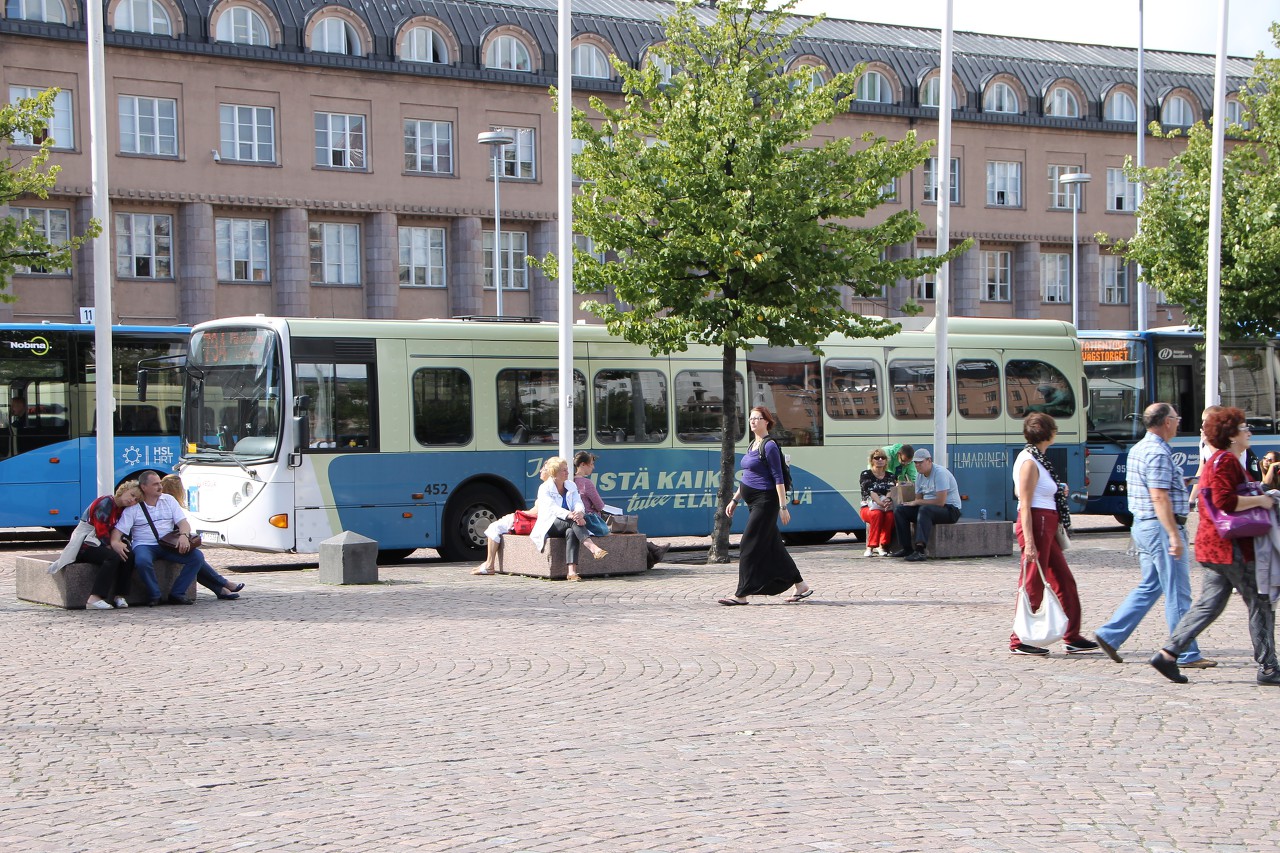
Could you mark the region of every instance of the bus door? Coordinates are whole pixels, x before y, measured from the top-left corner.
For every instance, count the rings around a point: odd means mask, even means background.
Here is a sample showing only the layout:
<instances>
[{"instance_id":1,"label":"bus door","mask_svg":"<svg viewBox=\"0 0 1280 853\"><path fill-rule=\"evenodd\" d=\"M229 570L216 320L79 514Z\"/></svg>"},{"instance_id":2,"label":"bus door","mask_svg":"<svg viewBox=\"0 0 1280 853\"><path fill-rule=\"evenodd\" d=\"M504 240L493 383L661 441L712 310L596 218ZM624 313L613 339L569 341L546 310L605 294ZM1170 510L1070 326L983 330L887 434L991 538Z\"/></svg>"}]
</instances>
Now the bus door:
<instances>
[{"instance_id":1,"label":"bus door","mask_svg":"<svg viewBox=\"0 0 1280 853\"><path fill-rule=\"evenodd\" d=\"M1185 476L1193 476L1199 464L1199 432L1201 424L1201 414L1205 406L1204 386L1205 362L1204 352L1196 349L1199 339L1181 339L1157 338L1152 340L1153 352L1152 362L1154 377L1152 402L1166 402L1173 405L1181 417L1177 435L1172 443L1175 463L1182 466Z\"/></svg>"},{"instance_id":2,"label":"bus door","mask_svg":"<svg viewBox=\"0 0 1280 853\"><path fill-rule=\"evenodd\" d=\"M0 487L4 488L5 500L0 502L0 527L31 525L33 517L50 526L74 526L80 511L78 456L70 442L71 405L66 334L42 331L8 330L0 334L0 385L5 395L4 407L0 414Z\"/></svg>"},{"instance_id":3,"label":"bus door","mask_svg":"<svg viewBox=\"0 0 1280 853\"><path fill-rule=\"evenodd\" d=\"M951 352L954 399L948 420L949 432L949 468L955 476L965 503L965 517L978 518L984 509L989 519L1011 519L1010 462L1023 443L1021 434L1008 434L1019 425L1004 417L1004 397L1001 379L1001 366L1004 360L1000 350L965 349Z\"/></svg>"}]
</instances>

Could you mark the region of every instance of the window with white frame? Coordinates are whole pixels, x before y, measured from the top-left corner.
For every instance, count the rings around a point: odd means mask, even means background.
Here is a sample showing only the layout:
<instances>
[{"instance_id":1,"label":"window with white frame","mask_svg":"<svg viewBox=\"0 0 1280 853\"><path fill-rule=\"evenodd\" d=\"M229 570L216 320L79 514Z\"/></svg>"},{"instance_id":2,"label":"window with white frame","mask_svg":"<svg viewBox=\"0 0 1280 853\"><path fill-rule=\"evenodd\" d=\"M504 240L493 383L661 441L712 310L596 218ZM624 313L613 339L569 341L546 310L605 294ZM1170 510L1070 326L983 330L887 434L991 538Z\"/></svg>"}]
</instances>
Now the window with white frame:
<instances>
[{"instance_id":1,"label":"window with white frame","mask_svg":"<svg viewBox=\"0 0 1280 853\"><path fill-rule=\"evenodd\" d=\"M270 280L269 223L266 219L217 218L215 222L217 280L227 282L266 282Z\"/></svg>"},{"instance_id":2,"label":"window with white frame","mask_svg":"<svg viewBox=\"0 0 1280 853\"><path fill-rule=\"evenodd\" d=\"M399 231L399 282L401 287L417 287L442 288L446 286L446 264L445 229L440 227L400 226Z\"/></svg>"},{"instance_id":3,"label":"window with white frame","mask_svg":"<svg viewBox=\"0 0 1280 853\"><path fill-rule=\"evenodd\" d=\"M812 68L812 73L808 81L807 87L807 91L811 92L815 91L825 85L830 78L828 72L824 67L811 63L806 62L801 64L805 67Z\"/></svg>"},{"instance_id":4,"label":"window with white frame","mask_svg":"<svg viewBox=\"0 0 1280 853\"><path fill-rule=\"evenodd\" d=\"M927 301L932 301L936 299L937 273L933 271L925 273L919 277L911 280L911 297L916 300ZM917 258L935 257L935 252L929 250L917 248L916 253Z\"/></svg>"},{"instance_id":5,"label":"window with white frame","mask_svg":"<svg viewBox=\"0 0 1280 853\"><path fill-rule=\"evenodd\" d=\"M1120 305L1129 303L1129 266L1123 257L1103 254L1101 258L1101 303L1106 304Z\"/></svg>"},{"instance_id":6,"label":"window with white frame","mask_svg":"<svg viewBox=\"0 0 1280 853\"><path fill-rule=\"evenodd\" d=\"M502 230L501 235L501 277L504 290L527 290L527 234L523 232ZM484 259L484 289L494 289L494 270L493 231L484 231L482 239Z\"/></svg>"},{"instance_id":7,"label":"window with white frame","mask_svg":"<svg viewBox=\"0 0 1280 853\"><path fill-rule=\"evenodd\" d=\"M1137 115L1135 101L1126 91L1118 90L1111 93L1105 102L1104 113L1104 118L1109 121L1126 122L1132 123L1136 121Z\"/></svg>"},{"instance_id":8,"label":"window with white frame","mask_svg":"<svg viewBox=\"0 0 1280 853\"><path fill-rule=\"evenodd\" d=\"M601 79L610 79L612 72L612 68L604 51L594 44L584 43L572 47L572 75L581 77Z\"/></svg>"},{"instance_id":9,"label":"window with white frame","mask_svg":"<svg viewBox=\"0 0 1280 853\"><path fill-rule=\"evenodd\" d=\"M1122 168L1107 168L1107 210L1114 212L1135 212L1137 207L1138 184L1127 179Z\"/></svg>"},{"instance_id":10,"label":"window with white frame","mask_svg":"<svg viewBox=\"0 0 1280 853\"><path fill-rule=\"evenodd\" d=\"M6 0L6 17L11 19L60 24L68 24L66 8L60 0Z\"/></svg>"},{"instance_id":11,"label":"window with white frame","mask_svg":"<svg viewBox=\"0 0 1280 853\"><path fill-rule=\"evenodd\" d=\"M1249 125L1244 119L1244 109L1243 105L1240 101L1233 99L1226 100L1225 110L1228 126L1233 125L1238 125L1247 129Z\"/></svg>"},{"instance_id":12,"label":"window with white frame","mask_svg":"<svg viewBox=\"0 0 1280 853\"><path fill-rule=\"evenodd\" d=\"M513 137L514 143L501 146L503 158L503 178L536 179L535 156L535 129L528 128L494 127L493 130L506 132ZM489 161L489 177L493 178L493 157Z\"/></svg>"},{"instance_id":13,"label":"window with white frame","mask_svg":"<svg viewBox=\"0 0 1280 853\"><path fill-rule=\"evenodd\" d=\"M669 84L675 71L670 63L664 58L651 53L646 54L646 63L658 71L660 82L664 84Z\"/></svg>"},{"instance_id":14,"label":"window with white frame","mask_svg":"<svg viewBox=\"0 0 1280 853\"><path fill-rule=\"evenodd\" d=\"M452 174L453 170L452 166L453 124L447 121L404 119L404 146L406 171L439 174Z\"/></svg>"},{"instance_id":15,"label":"window with white frame","mask_svg":"<svg viewBox=\"0 0 1280 853\"><path fill-rule=\"evenodd\" d=\"M325 167L344 169L362 170L366 168L365 143L365 117L361 115L317 112L315 116L315 165Z\"/></svg>"},{"instance_id":16,"label":"window with white frame","mask_svg":"<svg viewBox=\"0 0 1280 853\"><path fill-rule=\"evenodd\" d=\"M1021 174L1022 166L1021 162L1005 161L987 161L987 206L1021 207Z\"/></svg>"},{"instance_id":17,"label":"window with white frame","mask_svg":"<svg viewBox=\"0 0 1280 853\"><path fill-rule=\"evenodd\" d=\"M898 200L898 181L897 177L893 177L885 184L880 189L880 195L881 199L887 202L893 202Z\"/></svg>"},{"instance_id":18,"label":"window with white frame","mask_svg":"<svg viewBox=\"0 0 1280 853\"><path fill-rule=\"evenodd\" d=\"M1020 112L1018 97L1013 87L1006 83L997 81L988 88L984 101L983 107L985 112L1008 113L1016 113Z\"/></svg>"},{"instance_id":19,"label":"window with white frame","mask_svg":"<svg viewBox=\"0 0 1280 853\"><path fill-rule=\"evenodd\" d=\"M122 277L165 279L172 278L172 216L161 214L116 213L115 220L116 275Z\"/></svg>"},{"instance_id":20,"label":"window with white frame","mask_svg":"<svg viewBox=\"0 0 1280 853\"><path fill-rule=\"evenodd\" d=\"M485 63L487 68L524 72L532 72L531 54L527 46L519 39L511 35L502 35L492 40L487 49Z\"/></svg>"},{"instance_id":21,"label":"window with white frame","mask_svg":"<svg viewBox=\"0 0 1280 853\"><path fill-rule=\"evenodd\" d=\"M584 254L594 258L598 263L606 263L606 253L602 251L597 251L593 239L585 235L574 233L573 238L575 248Z\"/></svg>"},{"instance_id":22,"label":"window with white frame","mask_svg":"<svg viewBox=\"0 0 1280 853\"><path fill-rule=\"evenodd\" d=\"M934 75L925 81L921 88L920 100L922 107L940 108L941 80L940 75ZM956 97L953 91L952 102L952 110L958 110L962 104L962 98Z\"/></svg>"},{"instance_id":23,"label":"window with white frame","mask_svg":"<svg viewBox=\"0 0 1280 853\"><path fill-rule=\"evenodd\" d=\"M1066 118L1079 118L1079 104L1075 93L1065 86L1059 86L1052 89L1045 101L1045 114L1048 116Z\"/></svg>"},{"instance_id":24,"label":"window with white frame","mask_svg":"<svg viewBox=\"0 0 1280 853\"><path fill-rule=\"evenodd\" d=\"M1180 95L1173 95L1165 100L1162 112L1161 120L1163 124L1172 126L1185 127L1191 126L1195 120L1192 106L1188 99Z\"/></svg>"},{"instance_id":25,"label":"window with white frame","mask_svg":"<svg viewBox=\"0 0 1280 853\"><path fill-rule=\"evenodd\" d=\"M121 95L118 100L121 151L125 153L166 156L176 156L178 152L176 114L178 101L171 99Z\"/></svg>"},{"instance_id":26,"label":"window with white frame","mask_svg":"<svg viewBox=\"0 0 1280 853\"><path fill-rule=\"evenodd\" d=\"M405 35L401 45L400 59L406 61L436 64L448 64L450 60L447 42L443 36L430 27L418 26L409 30Z\"/></svg>"},{"instance_id":27,"label":"window with white frame","mask_svg":"<svg viewBox=\"0 0 1280 853\"><path fill-rule=\"evenodd\" d=\"M168 13L159 0L122 0L116 8L113 28L118 31L142 33L154 35L172 35L172 24Z\"/></svg>"},{"instance_id":28,"label":"window with white frame","mask_svg":"<svg viewBox=\"0 0 1280 853\"><path fill-rule=\"evenodd\" d=\"M924 165L924 201L936 203L938 199L937 161L937 157L928 157ZM950 159L949 180L949 199L951 204L960 204L960 158L953 157Z\"/></svg>"},{"instance_id":29,"label":"window with white frame","mask_svg":"<svg viewBox=\"0 0 1280 853\"><path fill-rule=\"evenodd\" d=\"M65 209L22 207L10 206L9 215L22 227L32 228L38 236L56 246L64 245L70 238L70 211ZM45 267L37 263L16 266L16 272L27 274L64 274L70 271L65 269Z\"/></svg>"},{"instance_id":30,"label":"window with white frame","mask_svg":"<svg viewBox=\"0 0 1280 853\"><path fill-rule=\"evenodd\" d=\"M983 251L983 283L982 300L992 302L1011 302L1011 261L1012 253L1008 251Z\"/></svg>"},{"instance_id":31,"label":"window with white frame","mask_svg":"<svg viewBox=\"0 0 1280 853\"><path fill-rule=\"evenodd\" d=\"M312 222L309 227L310 267L311 282L315 284L338 285L357 285L361 282L360 269L360 225L350 223Z\"/></svg>"},{"instance_id":32,"label":"window with white frame","mask_svg":"<svg viewBox=\"0 0 1280 853\"><path fill-rule=\"evenodd\" d=\"M215 41L250 46L270 46L270 35L266 23L256 11L245 6L232 6L219 15L215 36Z\"/></svg>"},{"instance_id":33,"label":"window with white frame","mask_svg":"<svg viewBox=\"0 0 1280 853\"><path fill-rule=\"evenodd\" d=\"M1155 299L1156 305L1161 307L1170 306L1174 304L1170 302L1167 296L1163 290L1155 288Z\"/></svg>"},{"instance_id":34,"label":"window with white frame","mask_svg":"<svg viewBox=\"0 0 1280 853\"><path fill-rule=\"evenodd\" d=\"M25 133L15 133L12 138L13 145L40 145L47 139L53 139L52 147L58 149L74 149L73 118L71 102L71 94L65 90L61 90L53 98L53 113L44 131L36 136ZM9 102L16 105L21 100L34 98L43 93L44 89L37 87L10 85L9 90Z\"/></svg>"},{"instance_id":35,"label":"window with white frame","mask_svg":"<svg viewBox=\"0 0 1280 853\"><path fill-rule=\"evenodd\" d=\"M1070 291L1071 275L1070 266L1071 256L1066 253L1041 253L1040 258L1041 284L1041 300L1045 303L1057 303L1061 304L1070 302Z\"/></svg>"},{"instance_id":36,"label":"window with white frame","mask_svg":"<svg viewBox=\"0 0 1280 853\"><path fill-rule=\"evenodd\" d=\"M363 49L359 36L353 26L342 18L335 16L327 16L317 22L311 34L311 51L357 56L363 56Z\"/></svg>"},{"instance_id":37,"label":"window with white frame","mask_svg":"<svg viewBox=\"0 0 1280 853\"><path fill-rule=\"evenodd\" d=\"M220 155L223 160L263 163L274 163L274 109L269 107L246 105L221 104L219 112L220 120Z\"/></svg>"},{"instance_id":38,"label":"window with white frame","mask_svg":"<svg viewBox=\"0 0 1280 853\"><path fill-rule=\"evenodd\" d=\"M1071 185L1060 184L1060 179L1063 175L1080 173L1083 169L1079 166L1069 165L1049 165L1047 174L1049 183L1049 205L1051 209L1072 210L1075 190Z\"/></svg>"},{"instance_id":39,"label":"window with white frame","mask_svg":"<svg viewBox=\"0 0 1280 853\"><path fill-rule=\"evenodd\" d=\"M889 82L882 73L872 70L864 73L859 79L857 85L856 100L866 102L893 103L893 91Z\"/></svg>"}]
</instances>

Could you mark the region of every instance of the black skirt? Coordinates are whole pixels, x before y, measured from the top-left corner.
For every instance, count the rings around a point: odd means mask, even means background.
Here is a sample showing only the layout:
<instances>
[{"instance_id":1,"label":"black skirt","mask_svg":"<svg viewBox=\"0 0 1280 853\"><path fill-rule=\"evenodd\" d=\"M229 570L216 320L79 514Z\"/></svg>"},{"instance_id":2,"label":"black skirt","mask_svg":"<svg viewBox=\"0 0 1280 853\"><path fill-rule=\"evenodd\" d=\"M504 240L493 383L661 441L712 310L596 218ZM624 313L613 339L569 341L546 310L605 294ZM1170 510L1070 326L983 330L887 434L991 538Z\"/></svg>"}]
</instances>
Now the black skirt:
<instances>
[{"instance_id":1,"label":"black skirt","mask_svg":"<svg viewBox=\"0 0 1280 853\"><path fill-rule=\"evenodd\" d=\"M743 484L741 489L745 505L749 512L748 522L740 542L739 582L736 593L737 598L752 595L777 595L797 584L802 583L803 579L795 563L786 550L779 527L780 506L776 488L754 489Z\"/></svg>"}]
</instances>

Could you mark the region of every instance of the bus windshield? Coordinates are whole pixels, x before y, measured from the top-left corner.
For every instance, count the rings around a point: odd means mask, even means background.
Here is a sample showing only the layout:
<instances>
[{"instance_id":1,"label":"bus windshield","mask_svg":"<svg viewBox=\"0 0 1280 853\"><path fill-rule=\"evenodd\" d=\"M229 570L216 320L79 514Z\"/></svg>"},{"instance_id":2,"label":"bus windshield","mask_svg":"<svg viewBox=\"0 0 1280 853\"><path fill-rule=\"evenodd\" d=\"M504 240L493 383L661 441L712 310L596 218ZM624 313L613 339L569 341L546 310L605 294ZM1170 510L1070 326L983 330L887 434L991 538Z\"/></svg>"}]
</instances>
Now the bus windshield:
<instances>
[{"instance_id":1,"label":"bus windshield","mask_svg":"<svg viewBox=\"0 0 1280 853\"><path fill-rule=\"evenodd\" d=\"M275 332L267 329L226 329L195 332L192 337L187 380L187 404L184 421L184 458L211 461L224 458L239 462L273 457L279 444L282 421L281 402L282 396L280 350Z\"/></svg>"},{"instance_id":2,"label":"bus windshield","mask_svg":"<svg viewBox=\"0 0 1280 853\"><path fill-rule=\"evenodd\" d=\"M1089 389L1089 436L1091 440L1105 440L1129 443L1141 437L1143 430L1141 418L1146 399L1142 342L1130 340L1100 338L1081 340L1084 367Z\"/></svg>"}]
</instances>

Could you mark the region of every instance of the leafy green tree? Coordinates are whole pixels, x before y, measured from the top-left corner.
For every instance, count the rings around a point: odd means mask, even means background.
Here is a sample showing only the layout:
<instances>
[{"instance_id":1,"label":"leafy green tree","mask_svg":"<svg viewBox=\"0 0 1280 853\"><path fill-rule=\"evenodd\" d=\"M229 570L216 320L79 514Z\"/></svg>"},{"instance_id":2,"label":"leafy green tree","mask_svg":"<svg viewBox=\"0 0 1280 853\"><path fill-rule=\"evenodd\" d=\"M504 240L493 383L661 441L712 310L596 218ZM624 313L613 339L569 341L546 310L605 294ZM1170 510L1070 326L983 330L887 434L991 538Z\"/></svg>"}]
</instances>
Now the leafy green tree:
<instances>
[{"instance_id":1,"label":"leafy green tree","mask_svg":"<svg viewBox=\"0 0 1280 853\"><path fill-rule=\"evenodd\" d=\"M0 300L11 302L15 297L3 291L8 287L11 276L19 265L48 269L70 268L73 250L99 233L100 224L94 219L84 236L71 238L67 243L54 244L36 230L34 221L22 220L11 216L0 219ZM25 196L45 199L60 170L59 166L44 167L55 140L46 137L25 164L16 164L10 159L0 160L0 206ZM20 133L35 139L43 137L54 110L54 98L59 90L55 88L43 92L36 97L0 106L0 141L11 143Z\"/></svg>"},{"instance_id":2,"label":"leafy green tree","mask_svg":"<svg viewBox=\"0 0 1280 853\"><path fill-rule=\"evenodd\" d=\"M665 41L652 49L645 67L638 71L614 59L624 93L621 107L592 97L589 112L574 110L573 133L583 146L573 165L582 187L574 200L574 229L592 240L596 251L616 253L617 259L604 263L576 249L574 282L581 292L611 291L629 308L593 301L584 304L616 334L657 354L684 351L692 342L723 348L719 505L725 504L732 490L739 404L735 381L737 352L762 339L771 346L806 346L819 353L819 343L830 335L883 337L899 329L896 324L844 311L840 296L845 285L864 297L939 267L934 258L885 260L888 247L911 242L922 227L914 211L903 209L872 225L863 218L884 201L883 188L924 161L933 143L918 143L913 132L898 142L867 134L818 143L811 133L847 112L862 68L822 83L806 65L787 72L794 41L813 25L789 16L794 0L770 12L765 0L722 0L702 24L693 4L683 1L665 21ZM727 561L729 525L717 512L711 561ZM554 278L556 260L549 256L541 266Z\"/></svg>"},{"instance_id":3,"label":"leafy green tree","mask_svg":"<svg viewBox=\"0 0 1280 853\"><path fill-rule=\"evenodd\" d=\"M1280 59L1269 59L1259 52L1253 77L1240 98L1245 108L1245 125L1228 127L1229 140L1223 163L1220 301L1220 323L1224 336L1235 338L1272 337L1280 334ZM1126 176L1143 184L1144 198L1139 208L1140 232L1129 240L1116 240L1113 250L1142 265L1146 282L1162 291L1171 302L1182 305L1190 322L1202 328L1206 326L1212 147L1212 128L1200 121L1187 132L1187 147L1165 167L1138 168L1126 161ZM1280 47L1280 24L1271 25L1272 38ZM1175 130L1163 135L1155 124L1152 132L1159 137L1178 135ZM1109 238L1100 233L1100 243Z\"/></svg>"}]
</instances>

